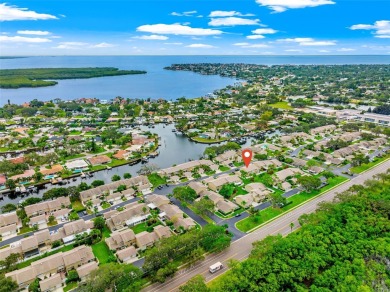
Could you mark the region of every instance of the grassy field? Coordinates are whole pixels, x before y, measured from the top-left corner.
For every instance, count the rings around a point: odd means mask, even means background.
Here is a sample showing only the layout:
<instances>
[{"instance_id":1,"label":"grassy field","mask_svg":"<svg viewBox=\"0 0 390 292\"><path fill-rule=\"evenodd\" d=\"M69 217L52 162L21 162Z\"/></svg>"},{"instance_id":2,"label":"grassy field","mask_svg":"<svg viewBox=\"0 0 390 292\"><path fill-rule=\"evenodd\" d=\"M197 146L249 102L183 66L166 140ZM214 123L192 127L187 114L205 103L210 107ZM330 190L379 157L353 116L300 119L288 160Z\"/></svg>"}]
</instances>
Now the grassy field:
<instances>
[{"instance_id":1,"label":"grassy field","mask_svg":"<svg viewBox=\"0 0 390 292\"><path fill-rule=\"evenodd\" d=\"M82 205L81 201L77 200L77 201L72 202L72 209L76 211L77 212L84 211L86 208Z\"/></svg>"},{"instance_id":2,"label":"grassy field","mask_svg":"<svg viewBox=\"0 0 390 292\"><path fill-rule=\"evenodd\" d=\"M304 202L321 194L327 191L335 186L348 180L347 178L339 176L329 179L329 184L319 190L315 190L311 192L302 192L291 197L286 200L289 204L282 208L277 208L269 207L261 211L259 215L248 217L236 223L236 226L240 231L247 232L259 226L281 214L287 212L293 208Z\"/></svg>"},{"instance_id":3,"label":"grassy field","mask_svg":"<svg viewBox=\"0 0 390 292\"><path fill-rule=\"evenodd\" d=\"M151 173L153 174L148 175L148 179L151 184L152 184L153 188L155 188L161 185L166 184L166 179L163 178L156 173Z\"/></svg>"},{"instance_id":4,"label":"grassy field","mask_svg":"<svg viewBox=\"0 0 390 292\"><path fill-rule=\"evenodd\" d=\"M290 110L294 109L286 102L278 102L274 104L270 104L269 106L279 109Z\"/></svg>"},{"instance_id":5,"label":"grassy field","mask_svg":"<svg viewBox=\"0 0 390 292\"><path fill-rule=\"evenodd\" d=\"M104 241L102 241L100 242L95 244L91 246L94 254L96 258L98 258L100 264L104 264L109 262L110 257L114 255L113 254L109 249L107 245Z\"/></svg>"},{"instance_id":6,"label":"grassy field","mask_svg":"<svg viewBox=\"0 0 390 292\"><path fill-rule=\"evenodd\" d=\"M55 81L46 81L49 80L72 79L94 78L96 77L113 76L135 74L145 74L147 71L131 70L118 70L117 68L107 67L103 67L99 68L45 68L23 69L6 69L0 70L0 88L10 88L33 87L53 86L58 83Z\"/></svg>"},{"instance_id":7,"label":"grassy field","mask_svg":"<svg viewBox=\"0 0 390 292\"><path fill-rule=\"evenodd\" d=\"M362 165L350 168L350 170L352 173L359 174L369 169L386 160L390 158L390 155L387 155L381 158L378 158L373 161L366 164L362 164Z\"/></svg>"}]
</instances>

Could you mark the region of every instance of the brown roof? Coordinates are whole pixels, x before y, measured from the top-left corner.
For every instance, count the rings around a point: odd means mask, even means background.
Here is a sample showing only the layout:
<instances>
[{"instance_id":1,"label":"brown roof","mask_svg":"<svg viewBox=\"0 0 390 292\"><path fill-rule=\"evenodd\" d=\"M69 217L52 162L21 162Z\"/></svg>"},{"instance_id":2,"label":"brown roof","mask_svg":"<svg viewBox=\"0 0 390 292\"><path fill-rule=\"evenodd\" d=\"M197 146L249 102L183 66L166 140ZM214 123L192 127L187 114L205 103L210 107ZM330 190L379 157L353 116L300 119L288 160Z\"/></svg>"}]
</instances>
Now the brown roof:
<instances>
[{"instance_id":1,"label":"brown roof","mask_svg":"<svg viewBox=\"0 0 390 292\"><path fill-rule=\"evenodd\" d=\"M40 169L40 172L44 175L48 175L55 174L62 171L63 169L63 167L61 165L57 164L58 165L53 165L52 167L48 169L44 168Z\"/></svg>"},{"instance_id":2,"label":"brown roof","mask_svg":"<svg viewBox=\"0 0 390 292\"><path fill-rule=\"evenodd\" d=\"M127 258L130 257L134 256L138 253L137 252L134 246L131 246L124 249L117 251L117 257L122 261Z\"/></svg>"},{"instance_id":3,"label":"brown roof","mask_svg":"<svg viewBox=\"0 0 390 292\"><path fill-rule=\"evenodd\" d=\"M80 233L85 231L88 229L84 220L83 219L79 219L79 220L74 221L63 225L63 228L66 236L67 236Z\"/></svg>"},{"instance_id":4,"label":"brown roof","mask_svg":"<svg viewBox=\"0 0 390 292\"><path fill-rule=\"evenodd\" d=\"M136 240L138 247L141 247L149 245L153 243L158 240L158 237L156 233L154 232L148 233L150 232L144 231L136 235Z\"/></svg>"},{"instance_id":5,"label":"brown roof","mask_svg":"<svg viewBox=\"0 0 390 292\"><path fill-rule=\"evenodd\" d=\"M78 247L73 249L67 252L63 253L63 260L66 267L73 265L80 262L84 263L88 263L89 261L94 259L94 254L93 256L92 248L88 246L80 246Z\"/></svg>"},{"instance_id":6,"label":"brown roof","mask_svg":"<svg viewBox=\"0 0 390 292\"><path fill-rule=\"evenodd\" d=\"M19 242L21 242L22 250L23 252L28 251L32 249L37 249L38 247L38 242L35 236L29 236L31 237L24 238Z\"/></svg>"},{"instance_id":7,"label":"brown roof","mask_svg":"<svg viewBox=\"0 0 390 292\"><path fill-rule=\"evenodd\" d=\"M0 215L0 226L4 226L9 225L15 223L17 224L19 220L18 216L17 216L16 212L11 212L13 213L4 214Z\"/></svg>"},{"instance_id":8,"label":"brown roof","mask_svg":"<svg viewBox=\"0 0 390 292\"><path fill-rule=\"evenodd\" d=\"M49 241L50 239L50 233L48 229L46 229L35 233L34 236L36 237L38 244L40 244L46 241Z\"/></svg>"},{"instance_id":9,"label":"brown roof","mask_svg":"<svg viewBox=\"0 0 390 292\"><path fill-rule=\"evenodd\" d=\"M28 267L18 270L16 270L12 272L5 274L5 277L9 277L15 281L18 285L23 284L21 283L32 282L35 278L35 274L33 271L32 267Z\"/></svg>"},{"instance_id":10,"label":"brown roof","mask_svg":"<svg viewBox=\"0 0 390 292\"><path fill-rule=\"evenodd\" d=\"M100 155L98 156L93 157L89 158L88 157L88 162L89 161L91 165L97 165L111 162L111 158L110 158L106 155Z\"/></svg>"},{"instance_id":11,"label":"brown roof","mask_svg":"<svg viewBox=\"0 0 390 292\"><path fill-rule=\"evenodd\" d=\"M59 285L62 285L62 279L60 274L55 274L55 275L46 279L40 281L39 283L41 290L42 291L46 291L56 287Z\"/></svg>"},{"instance_id":12,"label":"brown roof","mask_svg":"<svg viewBox=\"0 0 390 292\"><path fill-rule=\"evenodd\" d=\"M94 261L89 263L88 263L77 268L76 270L80 278L82 278L89 275L91 272L97 269L98 269L98 263Z\"/></svg>"},{"instance_id":13,"label":"brown roof","mask_svg":"<svg viewBox=\"0 0 390 292\"><path fill-rule=\"evenodd\" d=\"M8 225L0 228L0 235L4 233L6 233L11 231L15 231L17 230L17 226L14 222L14 224Z\"/></svg>"},{"instance_id":14,"label":"brown roof","mask_svg":"<svg viewBox=\"0 0 390 292\"><path fill-rule=\"evenodd\" d=\"M57 271L57 269L64 266L62 252L59 252L59 253L52 255L37 261L30 263L33 268L35 275L35 276L47 274L49 272L53 271Z\"/></svg>"}]
</instances>

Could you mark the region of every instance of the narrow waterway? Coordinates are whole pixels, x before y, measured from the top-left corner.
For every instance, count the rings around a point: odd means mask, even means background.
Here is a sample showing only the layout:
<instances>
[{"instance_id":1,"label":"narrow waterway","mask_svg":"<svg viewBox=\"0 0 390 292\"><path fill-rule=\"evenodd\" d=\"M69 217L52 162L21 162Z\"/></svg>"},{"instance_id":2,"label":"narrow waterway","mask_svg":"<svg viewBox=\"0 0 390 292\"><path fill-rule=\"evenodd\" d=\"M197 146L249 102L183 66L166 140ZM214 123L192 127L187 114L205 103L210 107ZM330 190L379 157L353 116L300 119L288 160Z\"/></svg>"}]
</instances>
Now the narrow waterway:
<instances>
[{"instance_id":1,"label":"narrow waterway","mask_svg":"<svg viewBox=\"0 0 390 292\"><path fill-rule=\"evenodd\" d=\"M159 135L161 145L158 150L159 154L156 158L149 159L149 163L155 164L160 168L166 168L176 164L187 162L191 160L196 160L201 158L205 149L210 145L197 143L191 141L186 137L180 134L172 132L174 128L173 124L168 125L160 124L156 124L154 128L149 128L141 125L141 130L146 130ZM112 176L116 174L122 177L124 173L129 173L133 176L137 176L137 173L143 164L139 163L135 165L125 165L114 168L110 170L103 170L94 173L93 177L88 177L84 179L77 177L75 181L71 180L68 180L68 184L63 185L63 187L76 186L83 182L90 184L95 180L102 180L107 183L111 182ZM12 195L4 195L3 200L0 201L0 207L8 203L18 204L20 200L30 197L42 197L46 191L52 188L61 187L57 185L46 184L46 189L40 189L38 193L34 193L23 197ZM252 138L249 138L243 147L250 146L252 142Z\"/></svg>"}]
</instances>

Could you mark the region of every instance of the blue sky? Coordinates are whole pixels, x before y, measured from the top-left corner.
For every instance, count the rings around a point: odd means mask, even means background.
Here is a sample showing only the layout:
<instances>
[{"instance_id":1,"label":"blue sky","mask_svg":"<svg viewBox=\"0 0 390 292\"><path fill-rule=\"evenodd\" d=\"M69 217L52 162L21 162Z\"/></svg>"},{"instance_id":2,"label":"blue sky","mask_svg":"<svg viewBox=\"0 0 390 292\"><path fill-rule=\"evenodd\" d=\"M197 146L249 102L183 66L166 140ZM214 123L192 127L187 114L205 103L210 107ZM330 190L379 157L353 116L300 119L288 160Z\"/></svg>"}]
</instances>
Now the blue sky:
<instances>
[{"instance_id":1,"label":"blue sky","mask_svg":"<svg viewBox=\"0 0 390 292\"><path fill-rule=\"evenodd\" d=\"M182 55L217 55L221 54L234 55L249 55L356 54L390 54L390 1L384 0L252 0L114 0L107 1L76 0L44 0L13 1L0 3L0 55Z\"/></svg>"}]
</instances>

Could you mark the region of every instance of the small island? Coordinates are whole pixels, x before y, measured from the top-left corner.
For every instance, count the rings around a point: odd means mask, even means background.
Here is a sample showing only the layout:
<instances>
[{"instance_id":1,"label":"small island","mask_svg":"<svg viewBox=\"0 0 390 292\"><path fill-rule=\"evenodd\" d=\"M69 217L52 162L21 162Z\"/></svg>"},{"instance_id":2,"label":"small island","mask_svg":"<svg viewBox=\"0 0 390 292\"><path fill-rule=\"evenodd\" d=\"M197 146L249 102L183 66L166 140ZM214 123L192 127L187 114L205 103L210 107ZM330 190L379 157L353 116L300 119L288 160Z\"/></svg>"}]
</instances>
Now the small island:
<instances>
[{"instance_id":1,"label":"small island","mask_svg":"<svg viewBox=\"0 0 390 292\"><path fill-rule=\"evenodd\" d=\"M108 67L102 67L98 68L43 68L21 69L6 69L0 70L0 88L9 89L13 89L25 87L35 87L54 86L59 82L53 80L70 79L77 79L124 75L139 74L146 74L146 71L138 70L119 70L118 68Z\"/></svg>"}]
</instances>

